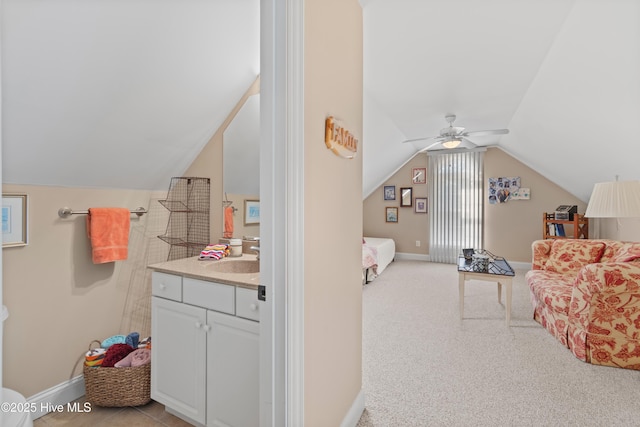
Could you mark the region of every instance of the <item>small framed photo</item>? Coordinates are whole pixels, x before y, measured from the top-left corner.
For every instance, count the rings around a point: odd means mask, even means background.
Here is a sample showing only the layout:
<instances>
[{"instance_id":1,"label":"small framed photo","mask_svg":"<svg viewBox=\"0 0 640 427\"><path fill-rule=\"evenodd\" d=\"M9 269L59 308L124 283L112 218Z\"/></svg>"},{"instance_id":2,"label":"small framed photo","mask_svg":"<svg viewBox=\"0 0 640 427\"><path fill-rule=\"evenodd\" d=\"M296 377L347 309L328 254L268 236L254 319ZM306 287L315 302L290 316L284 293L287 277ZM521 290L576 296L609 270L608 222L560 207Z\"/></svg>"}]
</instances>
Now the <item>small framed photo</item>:
<instances>
[{"instance_id":1,"label":"small framed photo","mask_svg":"<svg viewBox=\"0 0 640 427\"><path fill-rule=\"evenodd\" d=\"M411 187L407 187L405 188L401 188L401 193L400 206L403 207L411 207L412 205L412 189Z\"/></svg>"},{"instance_id":2,"label":"small framed photo","mask_svg":"<svg viewBox=\"0 0 640 427\"><path fill-rule=\"evenodd\" d=\"M386 185L388 186L384 186L384 200L395 200L396 198L396 187L393 185Z\"/></svg>"},{"instance_id":3,"label":"small framed photo","mask_svg":"<svg viewBox=\"0 0 640 427\"><path fill-rule=\"evenodd\" d=\"M24 246L28 244L28 214L27 210L28 206L27 194L3 194L2 199L2 247L11 247Z\"/></svg>"},{"instance_id":4,"label":"small framed photo","mask_svg":"<svg viewBox=\"0 0 640 427\"><path fill-rule=\"evenodd\" d=\"M398 207L386 207L386 222L391 223L397 223L398 221Z\"/></svg>"},{"instance_id":5,"label":"small framed photo","mask_svg":"<svg viewBox=\"0 0 640 427\"><path fill-rule=\"evenodd\" d=\"M260 204L259 200L244 200L244 225L256 225L260 223Z\"/></svg>"},{"instance_id":6,"label":"small framed photo","mask_svg":"<svg viewBox=\"0 0 640 427\"><path fill-rule=\"evenodd\" d=\"M425 184L426 182L426 168L412 168L412 180L413 184Z\"/></svg>"},{"instance_id":7,"label":"small framed photo","mask_svg":"<svg viewBox=\"0 0 640 427\"><path fill-rule=\"evenodd\" d=\"M429 199L420 197L416 197L415 200L415 204L414 209L415 213L427 213L428 211L427 204L428 200Z\"/></svg>"}]
</instances>

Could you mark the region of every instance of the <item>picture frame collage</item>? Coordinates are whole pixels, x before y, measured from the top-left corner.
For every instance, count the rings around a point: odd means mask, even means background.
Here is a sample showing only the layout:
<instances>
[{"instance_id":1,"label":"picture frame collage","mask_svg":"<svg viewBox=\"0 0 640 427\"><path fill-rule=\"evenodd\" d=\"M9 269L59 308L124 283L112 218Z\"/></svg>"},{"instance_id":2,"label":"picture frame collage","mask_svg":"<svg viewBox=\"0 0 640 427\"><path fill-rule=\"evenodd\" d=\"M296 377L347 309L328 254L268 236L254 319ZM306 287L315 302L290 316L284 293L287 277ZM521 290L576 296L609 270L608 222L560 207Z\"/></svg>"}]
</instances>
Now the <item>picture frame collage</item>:
<instances>
[{"instance_id":1,"label":"picture frame collage","mask_svg":"<svg viewBox=\"0 0 640 427\"><path fill-rule=\"evenodd\" d=\"M414 188L409 186L396 188L396 185L383 185L383 201L398 201L399 206L385 206L385 222L390 223L399 223L399 214L400 208L413 208L413 212L417 214L428 214L428 197L418 197L414 195ZM426 167L416 167L411 169L411 183L414 185L425 185L427 181L426 178Z\"/></svg>"}]
</instances>

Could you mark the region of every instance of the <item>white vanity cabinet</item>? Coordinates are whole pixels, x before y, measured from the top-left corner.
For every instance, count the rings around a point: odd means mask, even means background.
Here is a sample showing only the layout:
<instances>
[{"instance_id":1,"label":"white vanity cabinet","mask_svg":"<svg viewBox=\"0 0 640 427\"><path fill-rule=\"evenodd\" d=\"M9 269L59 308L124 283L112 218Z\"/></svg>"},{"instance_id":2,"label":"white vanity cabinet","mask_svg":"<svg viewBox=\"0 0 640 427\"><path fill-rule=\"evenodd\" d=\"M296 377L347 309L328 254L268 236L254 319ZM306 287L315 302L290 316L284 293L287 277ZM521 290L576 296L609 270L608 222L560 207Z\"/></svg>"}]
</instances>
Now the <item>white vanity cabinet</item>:
<instances>
[{"instance_id":1,"label":"white vanity cabinet","mask_svg":"<svg viewBox=\"0 0 640 427\"><path fill-rule=\"evenodd\" d=\"M207 336L203 328L206 323L206 311L205 309L153 296L152 301L152 341L151 398L197 422L205 425L206 391L206 378L205 371L207 355Z\"/></svg>"},{"instance_id":2,"label":"white vanity cabinet","mask_svg":"<svg viewBox=\"0 0 640 427\"><path fill-rule=\"evenodd\" d=\"M234 286L154 271L152 279L152 357L151 398L165 405L167 409L196 423L207 426L250 427L259 425L259 333L257 291ZM179 292L175 291L178 282Z\"/></svg>"}]
</instances>

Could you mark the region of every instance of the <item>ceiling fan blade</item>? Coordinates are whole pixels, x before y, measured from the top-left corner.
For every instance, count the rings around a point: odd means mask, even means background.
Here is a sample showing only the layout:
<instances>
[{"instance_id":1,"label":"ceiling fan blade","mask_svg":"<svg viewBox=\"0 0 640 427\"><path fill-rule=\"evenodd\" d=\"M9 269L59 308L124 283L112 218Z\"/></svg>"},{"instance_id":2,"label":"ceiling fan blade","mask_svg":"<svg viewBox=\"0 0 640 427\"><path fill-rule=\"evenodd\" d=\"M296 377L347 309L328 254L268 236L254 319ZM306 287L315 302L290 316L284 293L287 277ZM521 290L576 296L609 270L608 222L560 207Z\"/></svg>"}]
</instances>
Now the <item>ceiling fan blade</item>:
<instances>
[{"instance_id":1,"label":"ceiling fan blade","mask_svg":"<svg viewBox=\"0 0 640 427\"><path fill-rule=\"evenodd\" d=\"M465 137L472 136L472 137L479 136L497 135L508 134L510 130L506 129L497 129L495 130L488 130L476 131L464 132L461 136Z\"/></svg>"},{"instance_id":2,"label":"ceiling fan blade","mask_svg":"<svg viewBox=\"0 0 640 427\"><path fill-rule=\"evenodd\" d=\"M403 143L419 141L425 141L429 140L443 138L440 136L434 136L430 137L425 137L409 139L403 141Z\"/></svg>"}]
</instances>

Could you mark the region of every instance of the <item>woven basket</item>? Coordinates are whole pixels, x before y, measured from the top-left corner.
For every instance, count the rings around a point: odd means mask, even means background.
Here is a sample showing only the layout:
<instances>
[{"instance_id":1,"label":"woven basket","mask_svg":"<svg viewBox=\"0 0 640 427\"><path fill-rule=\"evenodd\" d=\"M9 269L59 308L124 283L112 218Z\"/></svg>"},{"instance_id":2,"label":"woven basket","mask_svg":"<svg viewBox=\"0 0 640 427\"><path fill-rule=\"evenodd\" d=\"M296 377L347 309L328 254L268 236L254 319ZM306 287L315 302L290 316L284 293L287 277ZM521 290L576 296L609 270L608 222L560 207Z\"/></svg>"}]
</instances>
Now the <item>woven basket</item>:
<instances>
[{"instance_id":1,"label":"woven basket","mask_svg":"<svg viewBox=\"0 0 640 427\"><path fill-rule=\"evenodd\" d=\"M83 370L86 394L85 399L93 405L104 407L115 407L138 406L146 404L151 400L150 393L151 364L148 364L137 367L91 367L84 365Z\"/></svg>"}]
</instances>

